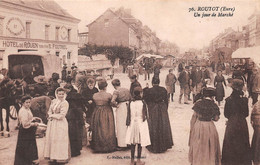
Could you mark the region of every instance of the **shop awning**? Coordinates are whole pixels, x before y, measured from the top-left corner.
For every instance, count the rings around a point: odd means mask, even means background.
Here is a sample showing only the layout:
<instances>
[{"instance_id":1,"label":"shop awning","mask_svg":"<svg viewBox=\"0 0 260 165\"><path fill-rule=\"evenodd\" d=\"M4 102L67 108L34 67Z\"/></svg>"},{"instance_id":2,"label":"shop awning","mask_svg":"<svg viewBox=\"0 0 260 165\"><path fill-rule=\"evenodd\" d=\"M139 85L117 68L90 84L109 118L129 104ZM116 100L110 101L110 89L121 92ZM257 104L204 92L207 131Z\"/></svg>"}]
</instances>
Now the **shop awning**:
<instances>
[{"instance_id":1,"label":"shop awning","mask_svg":"<svg viewBox=\"0 0 260 165\"><path fill-rule=\"evenodd\" d=\"M143 54L139 56L136 58L137 61L141 59L146 57L149 58L154 58L163 59L164 57L160 55L147 54Z\"/></svg>"},{"instance_id":2,"label":"shop awning","mask_svg":"<svg viewBox=\"0 0 260 165\"><path fill-rule=\"evenodd\" d=\"M232 58L249 58L253 60L255 64L256 63L259 67L260 65L260 46L255 46L257 47L253 47L241 48L239 49L234 52L233 51Z\"/></svg>"}]
</instances>

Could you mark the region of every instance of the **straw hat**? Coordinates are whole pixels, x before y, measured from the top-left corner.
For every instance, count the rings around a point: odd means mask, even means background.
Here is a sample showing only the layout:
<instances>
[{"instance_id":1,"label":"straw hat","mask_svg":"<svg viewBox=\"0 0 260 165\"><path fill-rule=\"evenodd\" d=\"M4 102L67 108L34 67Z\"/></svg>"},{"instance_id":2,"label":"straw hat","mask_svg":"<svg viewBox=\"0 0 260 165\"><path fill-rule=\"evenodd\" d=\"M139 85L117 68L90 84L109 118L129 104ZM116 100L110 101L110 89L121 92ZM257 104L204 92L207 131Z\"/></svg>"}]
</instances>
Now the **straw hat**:
<instances>
[{"instance_id":1,"label":"straw hat","mask_svg":"<svg viewBox=\"0 0 260 165\"><path fill-rule=\"evenodd\" d=\"M45 78L45 76L41 75L34 77L34 81L41 84L42 83L46 83L47 82Z\"/></svg>"}]
</instances>

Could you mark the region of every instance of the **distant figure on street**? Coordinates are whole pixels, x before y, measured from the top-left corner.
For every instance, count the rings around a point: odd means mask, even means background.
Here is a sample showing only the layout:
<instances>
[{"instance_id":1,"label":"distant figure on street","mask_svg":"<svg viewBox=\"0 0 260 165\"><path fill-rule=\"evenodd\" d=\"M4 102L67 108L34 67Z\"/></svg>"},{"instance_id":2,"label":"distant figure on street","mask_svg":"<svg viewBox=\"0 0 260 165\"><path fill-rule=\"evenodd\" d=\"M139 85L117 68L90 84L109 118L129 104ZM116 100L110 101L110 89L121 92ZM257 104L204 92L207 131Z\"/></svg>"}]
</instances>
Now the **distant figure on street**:
<instances>
[{"instance_id":1,"label":"distant figure on street","mask_svg":"<svg viewBox=\"0 0 260 165\"><path fill-rule=\"evenodd\" d=\"M154 77L160 79L159 74L160 76L160 70L162 67L162 65L158 62L160 61L156 61L155 65L154 66Z\"/></svg>"},{"instance_id":2,"label":"distant figure on street","mask_svg":"<svg viewBox=\"0 0 260 165\"><path fill-rule=\"evenodd\" d=\"M195 96L201 92L202 86L202 81L201 83L202 75L200 69L199 71L199 66L193 66L191 72L190 76L191 84L191 89L193 97L193 103L195 103Z\"/></svg>"},{"instance_id":3,"label":"distant figure on street","mask_svg":"<svg viewBox=\"0 0 260 165\"><path fill-rule=\"evenodd\" d=\"M175 84L177 80L176 76L173 74L173 69L169 69L169 73L166 78L165 83L167 91L168 97L169 100L171 98L172 103L174 101L173 98L175 91Z\"/></svg>"},{"instance_id":4,"label":"distant figure on street","mask_svg":"<svg viewBox=\"0 0 260 165\"><path fill-rule=\"evenodd\" d=\"M216 88L216 98L215 98L218 103L219 107L220 106L220 102L222 101L225 96L225 92L223 84L226 86L226 82L224 76L222 74L222 70L218 70L214 80L214 85Z\"/></svg>"},{"instance_id":5,"label":"distant figure on street","mask_svg":"<svg viewBox=\"0 0 260 165\"><path fill-rule=\"evenodd\" d=\"M67 77L67 67L65 63L62 69L61 76L62 74L62 81L65 82Z\"/></svg>"},{"instance_id":6,"label":"distant figure on street","mask_svg":"<svg viewBox=\"0 0 260 165\"><path fill-rule=\"evenodd\" d=\"M188 72L189 66L186 66L185 68L180 74L178 78L178 80L180 83L180 91L179 102L181 105L181 101L183 94L184 96L184 104L189 104L188 102L189 86L190 81L190 77Z\"/></svg>"},{"instance_id":7,"label":"distant figure on street","mask_svg":"<svg viewBox=\"0 0 260 165\"><path fill-rule=\"evenodd\" d=\"M202 80L201 78L201 80L203 87L206 87L209 82L211 81L210 74L209 70L207 69L205 65L203 65L201 69Z\"/></svg>"},{"instance_id":8,"label":"distant figure on street","mask_svg":"<svg viewBox=\"0 0 260 165\"><path fill-rule=\"evenodd\" d=\"M178 66L178 72L181 73L184 69L183 63L181 61Z\"/></svg>"}]
</instances>

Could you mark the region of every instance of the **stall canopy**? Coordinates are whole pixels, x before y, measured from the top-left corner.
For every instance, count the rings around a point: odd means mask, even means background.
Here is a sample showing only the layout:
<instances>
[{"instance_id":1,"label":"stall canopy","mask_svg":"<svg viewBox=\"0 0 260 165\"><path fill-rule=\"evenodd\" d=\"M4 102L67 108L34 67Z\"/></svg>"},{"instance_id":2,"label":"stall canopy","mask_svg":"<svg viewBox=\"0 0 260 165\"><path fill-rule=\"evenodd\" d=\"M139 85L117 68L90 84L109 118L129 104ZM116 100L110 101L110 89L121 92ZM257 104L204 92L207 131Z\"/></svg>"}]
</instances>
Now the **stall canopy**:
<instances>
[{"instance_id":1,"label":"stall canopy","mask_svg":"<svg viewBox=\"0 0 260 165\"><path fill-rule=\"evenodd\" d=\"M253 47L241 48L239 49L234 52L233 51L232 58L249 58L253 60L255 64L256 63L258 66L259 68L260 64L260 46L255 46L257 47Z\"/></svg>"},{"instance_id":2,"label":"stall canopy","mask_svg":"<svg viewBox=\"0 0 260 165\"><path fill-rule=\"evenodd\" d=\"M143 54L139 56L135 59L138 61L143 58L147 57L148 58L152 58L163 59L164 57L160 55L147 54Z\"/></svg>"}]
</instances>

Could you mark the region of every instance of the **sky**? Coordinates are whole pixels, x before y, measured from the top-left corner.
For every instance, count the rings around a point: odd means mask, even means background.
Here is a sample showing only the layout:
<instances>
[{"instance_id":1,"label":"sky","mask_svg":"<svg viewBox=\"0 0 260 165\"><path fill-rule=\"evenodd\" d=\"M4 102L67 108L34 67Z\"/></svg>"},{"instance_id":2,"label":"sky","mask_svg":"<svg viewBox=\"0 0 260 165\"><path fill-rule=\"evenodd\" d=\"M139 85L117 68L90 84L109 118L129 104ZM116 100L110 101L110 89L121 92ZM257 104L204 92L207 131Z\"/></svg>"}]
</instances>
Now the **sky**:
<instances>
[{"instance_id":1,"label":"sky","mask_svg":"<svg viewBox=\"0 0 260 165\"><path fill-rule=\"evenodd\" d=\"M121 6L125 8L130 8L133 16L143 22L143 25L147 25L151 30L156 32L157 36L163 41L167 40L176 44L181 48L181 51L191 48L201 49L202 48L209 45L211 40L216 37L219 33L224 32L224 29L231 27L235 30L241 30L243 26L249 23L248 18L256 9L260 9L260 0L54 0L73 16L81 20L79 24L79 32L87 31L87 25L93 21L106 11L110 7L117 9ZM221 12L226 14L233 13L233 17L218 17L218 13L222 13ZM220 11L222 7L230 8L235 11ZM203 13L210 14L210 17L201 17ZM209 11L198 11L199 6L202 10L204 9ZM195 17L196 12L200 14L200 17ZM217 14L216 17L211 16L213 13ZM214 9L219 11L211 11ZM193 9L196 11L189 11Z\"/></svg>"}]
</instances>

